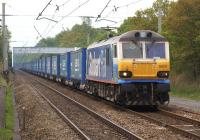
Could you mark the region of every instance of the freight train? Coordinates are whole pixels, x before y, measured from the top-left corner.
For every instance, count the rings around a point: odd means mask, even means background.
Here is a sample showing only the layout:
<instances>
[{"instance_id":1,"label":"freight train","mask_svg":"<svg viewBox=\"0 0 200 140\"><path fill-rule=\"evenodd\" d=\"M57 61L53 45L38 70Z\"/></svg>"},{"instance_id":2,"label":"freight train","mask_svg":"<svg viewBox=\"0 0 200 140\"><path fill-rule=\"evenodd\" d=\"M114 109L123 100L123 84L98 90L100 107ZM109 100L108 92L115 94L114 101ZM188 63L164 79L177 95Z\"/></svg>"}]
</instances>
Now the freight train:
<instances>
[{"instance_id":1,"label":"freight train","mask_svg":"<svg viewBox=\"0 0 200 140\"><path fill-rule=\"evenodd\" d=\"M148 30L133 30L117 36L91 44L86 48L80 48L76 50L65 53L67 54L48 55L24 64L23 69L31 73L42 76L44 77L84 91L90 94L101 97L121 105L136 106L141 105L156 106L164 104L169 102L170 81L169 78L170 67L169 48L169 43L165 37L155 32Z\"/></svg>"}]
</instances>

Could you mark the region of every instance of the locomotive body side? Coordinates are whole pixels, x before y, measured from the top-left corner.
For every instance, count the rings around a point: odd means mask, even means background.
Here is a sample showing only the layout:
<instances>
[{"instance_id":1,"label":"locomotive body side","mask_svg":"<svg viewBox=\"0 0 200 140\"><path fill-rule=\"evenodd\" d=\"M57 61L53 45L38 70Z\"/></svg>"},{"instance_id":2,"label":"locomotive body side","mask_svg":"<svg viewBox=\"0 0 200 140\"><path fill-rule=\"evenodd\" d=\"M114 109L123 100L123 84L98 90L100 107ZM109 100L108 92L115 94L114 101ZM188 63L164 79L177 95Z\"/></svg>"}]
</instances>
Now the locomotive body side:
<instances>
[{"instance_id":1,"label":"locomotive body side","mask_svg":"<svg viewBox=\"0 0 200 140\"><path fill-rule=\"evenodd\" d=\"M87 50L88 57L87 58L87 80L92 80L97 81L114 83L112 72L113 65L111 53L111 45L109 44L107 45L101 46L96 48L92 48Z\"/></svg>"},{"instance_id":2,"label":"locomotive body side","mask_svg":"<svg viewBox=\"0 0 200 140\"><path fill-rule=\"evenodd\" d=\"M117 47L119 37L114 37L100 42L98 42L93 44L88 47L87 52L87 75L86 77L87 81L86 90L88 93L96 95L111 101L115 101L115 92L114 94L116 87L117 89L118 81L118 69L117 65L118 61L117 54L118 54Z\"/></svg>"}]
</instances>

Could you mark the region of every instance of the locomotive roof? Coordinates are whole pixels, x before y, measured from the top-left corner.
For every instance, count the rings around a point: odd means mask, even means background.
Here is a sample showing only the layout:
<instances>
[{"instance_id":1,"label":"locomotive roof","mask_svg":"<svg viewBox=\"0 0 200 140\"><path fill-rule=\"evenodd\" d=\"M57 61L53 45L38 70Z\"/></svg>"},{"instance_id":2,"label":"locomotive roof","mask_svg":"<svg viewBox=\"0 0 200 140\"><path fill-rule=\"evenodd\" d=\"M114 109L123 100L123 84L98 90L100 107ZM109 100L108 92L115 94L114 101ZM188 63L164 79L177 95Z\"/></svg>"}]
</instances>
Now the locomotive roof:
<instances>
[{"instance_id":1,"label":"locomotive roof","mask_svg":"<svg viewBox=\"0 0 200 140\"><path fill-rule=\"evenodd\" d=\"M132 30L134 31L130 31L125 33L121 35L120 36L120 40L118 41L148 41L152 40L157 41L166 41L166 38L159 34L153 31L149 30Z\"/></svg>"},{"instance_id":2,"label":"locomotive roof","mask_svg":"<svg viewBox=\"0 0 200 140\"><path fill-rule=\"evenodd\" d=\"M88 46L88 48L92 48L101 46L109 44L111 44L115 43L119 41L119 42L126 41L167 41L167 39L161 35L153 31L149 30L133 30L128 32L127 32L121 35L110 38L106 40L101 40L103 41L96 42Z\"/></svg>"}]
</instances>

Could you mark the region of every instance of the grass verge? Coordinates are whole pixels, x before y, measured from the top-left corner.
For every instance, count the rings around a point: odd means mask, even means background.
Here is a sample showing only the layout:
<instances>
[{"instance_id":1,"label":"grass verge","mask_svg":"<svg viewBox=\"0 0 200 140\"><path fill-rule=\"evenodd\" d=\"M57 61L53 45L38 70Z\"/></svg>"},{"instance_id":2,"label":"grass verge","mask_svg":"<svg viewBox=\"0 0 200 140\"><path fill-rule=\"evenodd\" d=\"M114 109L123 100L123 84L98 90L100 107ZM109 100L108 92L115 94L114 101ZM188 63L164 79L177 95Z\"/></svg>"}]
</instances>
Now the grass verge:
<instances>
[{"instance_id":1,"label":"grass verge","mask_svg":"<svg viewBox=\"0 0 200 140\"><path fill-rule=\"evenodd\" d=\"M172 91L170 95L172 96L179 97L183 98L188 99L199 101L200 101L200 88L198 86L194 85L189 85L191 86L186 86L182 87L172 88Z\"/></svg>"},{"instance_id":2,"label":"grass verge","mask_svg":"<svg viewBox=\"0 0 200 140\"><path fill-rule=\"evenodd\" d=\"M200 80L196 80L190 76L187 75L189 74L181 73L183 74L178 74L172 73L171 78L170 76L171 86L171 91L170 95L172 96L188 99L199 101L200 101Z\"/></svg>"},{"instance_id":3,"label":"grass verge","mask_svg":"<svg viewBox=\"0 0 200 140\"><path fill-rule=\"evenodd\" d=\"M14 114L13 99L13 91L12 84L8 84L6 87L6 93L5 102L6 106L5 113L5 128L1 128L0 131L0 140L11 140L13 136L14 120Z\"/></svg>"}]
</instances>

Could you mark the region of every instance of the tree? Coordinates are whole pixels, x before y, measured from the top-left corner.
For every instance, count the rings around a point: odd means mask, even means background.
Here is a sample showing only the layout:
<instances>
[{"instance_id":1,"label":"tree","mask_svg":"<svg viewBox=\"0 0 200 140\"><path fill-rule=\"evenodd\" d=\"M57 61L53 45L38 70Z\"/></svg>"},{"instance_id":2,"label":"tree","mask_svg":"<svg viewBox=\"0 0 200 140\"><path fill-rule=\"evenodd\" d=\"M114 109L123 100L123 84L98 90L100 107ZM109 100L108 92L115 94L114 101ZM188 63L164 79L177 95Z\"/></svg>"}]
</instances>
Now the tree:
<instances>
[{"instance_id":1,"label":"tree","mask_svg":"<svg viewBox=\"0 0 200 140\"><path fill-rule=\"evenodd\" d=\"M86 47L90 44L94 42L99 40L106 39L107 35L107 32L105 30L101 29L96 29L91 27L91 22L87 20L84 19L83 23L80 25L77 24L73 26L71 30L67 29L67 31L64 31L56 35L56 39L60 47Z\"/></svg>"},{"instance_id":2,"label":"tree","mask_svg":"<svg viewBox=\"0 0 200 140\"><path fill-rule=\"evenodd\" d=\"M166 25L168 32L169 37L172 43L173 43L172 50L173 58L175 62L173 64L177 66L174 69L178 72L187 72L190 76L191 77L198 78L200 74L200 18L199 20L200 14L200 1L198 0L190 0L192 1L184 0L179 0L178 2L173 5L169 13L167 18Z\"/></svg>"},{"instance_id":3,"label":"tree","mask_svg":"<svg viewBox=\"0 0 200 140\"><path fill-rule=\"evenodd\" d=\"M45 38L40 40L36 45L35 47L57 47L58 45L57 41L53 38L49 38L51 37L47 38L45 40Z\"/></svg>"},{"instance_id":4,"label":"tree","mask_svg":"<svg viewBox=\"0 0 200 140\"><path fill-rule=\"evenodd\" d=\"M158 19L157 16L160 9L161 9L163 24L163 28L165 32L165 21L166 17L168 14L169 9L171 8L172 2L171 2L168 0L156 0L158 1L154 2L152 7L144 10L139 10L136 12L134 17L130 17L124 21L124 23L119 27L118 31L120 34L131 30L140 30L145 29L152 30L157 32L158 29L157 24Z\"/></svg>"}]
</instances>

